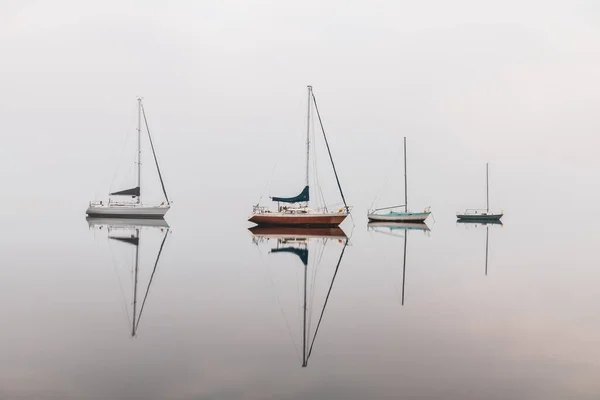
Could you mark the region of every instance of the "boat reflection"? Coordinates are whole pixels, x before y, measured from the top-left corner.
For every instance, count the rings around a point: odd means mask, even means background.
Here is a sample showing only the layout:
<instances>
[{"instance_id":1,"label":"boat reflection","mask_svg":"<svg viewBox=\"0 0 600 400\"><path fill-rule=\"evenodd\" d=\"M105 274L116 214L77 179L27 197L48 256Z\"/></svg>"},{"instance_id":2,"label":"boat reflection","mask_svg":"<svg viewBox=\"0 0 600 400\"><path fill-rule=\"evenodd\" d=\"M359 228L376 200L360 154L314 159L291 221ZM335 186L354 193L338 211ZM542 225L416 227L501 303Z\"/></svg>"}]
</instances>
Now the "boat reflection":
<instances>
[{"instance_id":1,"label":"boat reflection","mask_svg":"<svg viewBox=\"0 0 600 400\"><path fill-rule=\"evenodd\" d=\"M496 225L503 226L502 222L498 220L498 221L491 220L487 221L469 221L457 220L457 224L461 224L468 228L469 227L478 228L485 227L486 231L485 257L485 275L488 276L488 264L489 242L489 231L490 225Z\"/></svg>"},{"instance_id":2,"label":"boat reflection","mask_svg":"<svg viewBox=\"0 0 600 400\"><path fill-rule=\"evenodd\" d=\"M269 254L286 253L297 255L303 266L303 294L302 317L302 367L307 367L313 351L314 346L334 284L340 266L349 240L344 231L337 227L331 228L305 228L283 227L256 226L249 229L253 236L253 242L257 245L262 243L274 241L276 246L270 248ZM332 242L337 243L341 248L320 314L314 330L311 325L314 296L317 277L316 273L323 256L326 245ZM309 245L316 253L316 257L309 258ZM309 280L312 286L309 290L308 284ZM311 296L310 300L307 295L309 292Z\"/></svg>"},{"instance_id":3,"label":"boat reflection","mask_svg":"<svg viewBox=\"0 0 600 400\"><path fill-rule=\"evenodd\" d=\"M388 222L370 222L367 226L369 231L377 232L383 234L400 237L404 237L403 258L402 279L401 300L401 304L403 307L405 300L406 265L407 247L407 240L409 231L414 230L419 230L429 235L430 229L426 223L410 222L400 222L396 223Z\"/></svg>"},{"instance_id":4,"label":"boat reflection","mask_svg":"<svg viewBox=\"0 0 600 400\"><path fill-rule=\"evenodd\" d=\"M87 217L86 219L90 228L100 231L107 231L109 241L117 242L127 245L130 251L134 253L132 265L133 284L132 317L130 321L131 327L131 336L136 337L139 326L150 290L167 237L170 231L170 227L164 219L131 219L101 218ZM159 231L164 233L143 298L141 305L138 312L138 283L140 252L141 232L146 229Z\"/></svg>"}]
</instances>

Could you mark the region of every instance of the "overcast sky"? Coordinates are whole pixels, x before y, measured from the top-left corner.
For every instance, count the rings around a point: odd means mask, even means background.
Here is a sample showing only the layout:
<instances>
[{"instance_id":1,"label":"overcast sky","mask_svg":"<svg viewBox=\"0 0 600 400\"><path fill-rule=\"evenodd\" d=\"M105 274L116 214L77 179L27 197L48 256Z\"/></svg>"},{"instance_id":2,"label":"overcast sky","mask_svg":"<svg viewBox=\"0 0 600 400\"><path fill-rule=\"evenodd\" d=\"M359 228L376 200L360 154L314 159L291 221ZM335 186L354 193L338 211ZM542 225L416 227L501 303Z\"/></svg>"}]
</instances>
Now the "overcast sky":
<instances>
[{"instance_id":1,"label":"overcast sky","mask_svg":"<svg viewBox=\"0 0 600 400\"><path fill-rule=\"evenodd\" d=\"M410 201L417 209L429 205L445 213L484 205L485 161L491 162L492 206L507 210L526 204L563 201L567 197L587 202L599 200L597 148L600 143L599 32L600 5L593 1L413 2L385 1L138 1L5 1L0 2L0 120L3 197L28 208L42 199L70 210L84 209L88 200L103 197L116 170L111 163L120 154L126 134L135 135L135 96L143 96L169 192L181 211L200 203L243 218L258 199L277 164L268 195L295 195L303 186L306 85L313 84L348 201L363 215L390 175L399 187L390 186L391 198L402 196L400 151L403 135L408 137ZM335 186L332 174L322 170L323 185Z\"/></svg>"}]
</instances>

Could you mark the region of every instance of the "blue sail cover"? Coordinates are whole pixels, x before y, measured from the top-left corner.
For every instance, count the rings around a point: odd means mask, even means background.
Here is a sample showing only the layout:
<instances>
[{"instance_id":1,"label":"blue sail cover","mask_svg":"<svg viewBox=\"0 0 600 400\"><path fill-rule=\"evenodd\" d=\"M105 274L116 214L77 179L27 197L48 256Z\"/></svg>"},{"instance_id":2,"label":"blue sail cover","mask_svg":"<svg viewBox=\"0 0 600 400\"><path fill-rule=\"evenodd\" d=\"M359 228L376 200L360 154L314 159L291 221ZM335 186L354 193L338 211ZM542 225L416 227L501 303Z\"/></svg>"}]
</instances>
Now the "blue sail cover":
<instances>
[{"instance_id":1,"label":"blue sail cover","mask_svg":"<svg viewBox=\"0 0 600 400\"><path fill-rule=\"evenodd\" d=\"M290 247L288 248L276 248L271 250L271 253L283 252L295 254L301 259L302 263L306 266L308 265L308 249L302 249Z\"/></svg>"},{"instance_id":2,"label":"blue sail cover","mask_svg":"<svg viewBox=\"0 0 600 400\"><path fill-rule=\"evenodd\" d=\"M298 195L294 197L284 198L286 197L272 197L272 201L283 202L287 203L308 202L309 200L309 186L305 186L305 187L302 192Z\"/></svg>"}]
</instances>

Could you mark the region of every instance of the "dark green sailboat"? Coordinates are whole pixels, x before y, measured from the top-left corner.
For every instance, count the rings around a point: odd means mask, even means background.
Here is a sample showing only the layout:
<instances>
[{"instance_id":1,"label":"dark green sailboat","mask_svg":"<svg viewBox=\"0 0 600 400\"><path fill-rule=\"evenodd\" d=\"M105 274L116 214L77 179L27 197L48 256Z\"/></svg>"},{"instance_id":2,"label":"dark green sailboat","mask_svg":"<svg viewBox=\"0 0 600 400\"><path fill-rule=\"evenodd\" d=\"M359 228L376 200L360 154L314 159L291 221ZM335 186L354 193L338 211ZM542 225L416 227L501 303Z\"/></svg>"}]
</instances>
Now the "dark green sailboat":
<instances>
[{"instance_id":1,"label":"dark green sailboat","mask_svg":"<svg viewBox=\"0 0 600 400\"><path fill-rule=\"evenodd\" d=\"M457 219L461 221L500 221L503 215L503 211L499 213L490 213L489 202L489 170L488 163L486 163L486 209L466 209L464 213L460 214L457 214Z\"/></svg>"}]
</instances>

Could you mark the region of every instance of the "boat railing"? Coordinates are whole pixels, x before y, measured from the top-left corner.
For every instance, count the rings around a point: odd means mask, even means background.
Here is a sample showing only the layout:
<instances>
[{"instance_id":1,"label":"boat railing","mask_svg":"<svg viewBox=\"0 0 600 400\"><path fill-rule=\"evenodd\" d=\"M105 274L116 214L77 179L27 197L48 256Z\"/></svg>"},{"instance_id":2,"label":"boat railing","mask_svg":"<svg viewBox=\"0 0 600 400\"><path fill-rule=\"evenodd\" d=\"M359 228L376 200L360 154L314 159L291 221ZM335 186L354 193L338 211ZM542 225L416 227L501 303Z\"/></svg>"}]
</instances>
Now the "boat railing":
<instances>
[{"instance_id":1,"label":"boat railing","mask_svg":"<svg viewBox=\"0 0 600 400\"><path fill-rule=\"evenodd\" d=\"M143 206L139 203L127 202L103 201L90 201L89 204L90 207L101 207L105 206L122 207L138 207ZM144 207L165 207L170 206L170 203L162 202L158 204L143 204Z\"/></svg>"},{"instance_id":2,"label":"boat railing","mask_svg":"<svg viewBox=\"0 0 600 400\"><path fill-rule=\"evenodd\" d=\"M396 206L391 206L379 208L371 210L368 210L369 215L370 214L378 212L378 211L395 209L396 208L405 208L406 211L406 206L404 205L394 205Z\"/></svg>"},{"instance_id":3,"label":"boat railing","mask_svg":"<svg viewBox=\"0 0 600 400\"><path fill-rule=\"evenodd\" d=\"M489 213L487 209L467 209L464 211L464 215L488 215L488 213Z\"/></svg>"},{"instance_id":4,"label":"boat railing","mask_svg":"<svg viewBox=\"0 0 600 400\"><path fill-rule=\"evenodd\" d=\"M253 208L253 214L261 214L266 213L268 212L268 208L264 206L254 205Z\"/></svg>"}]
</instances>

